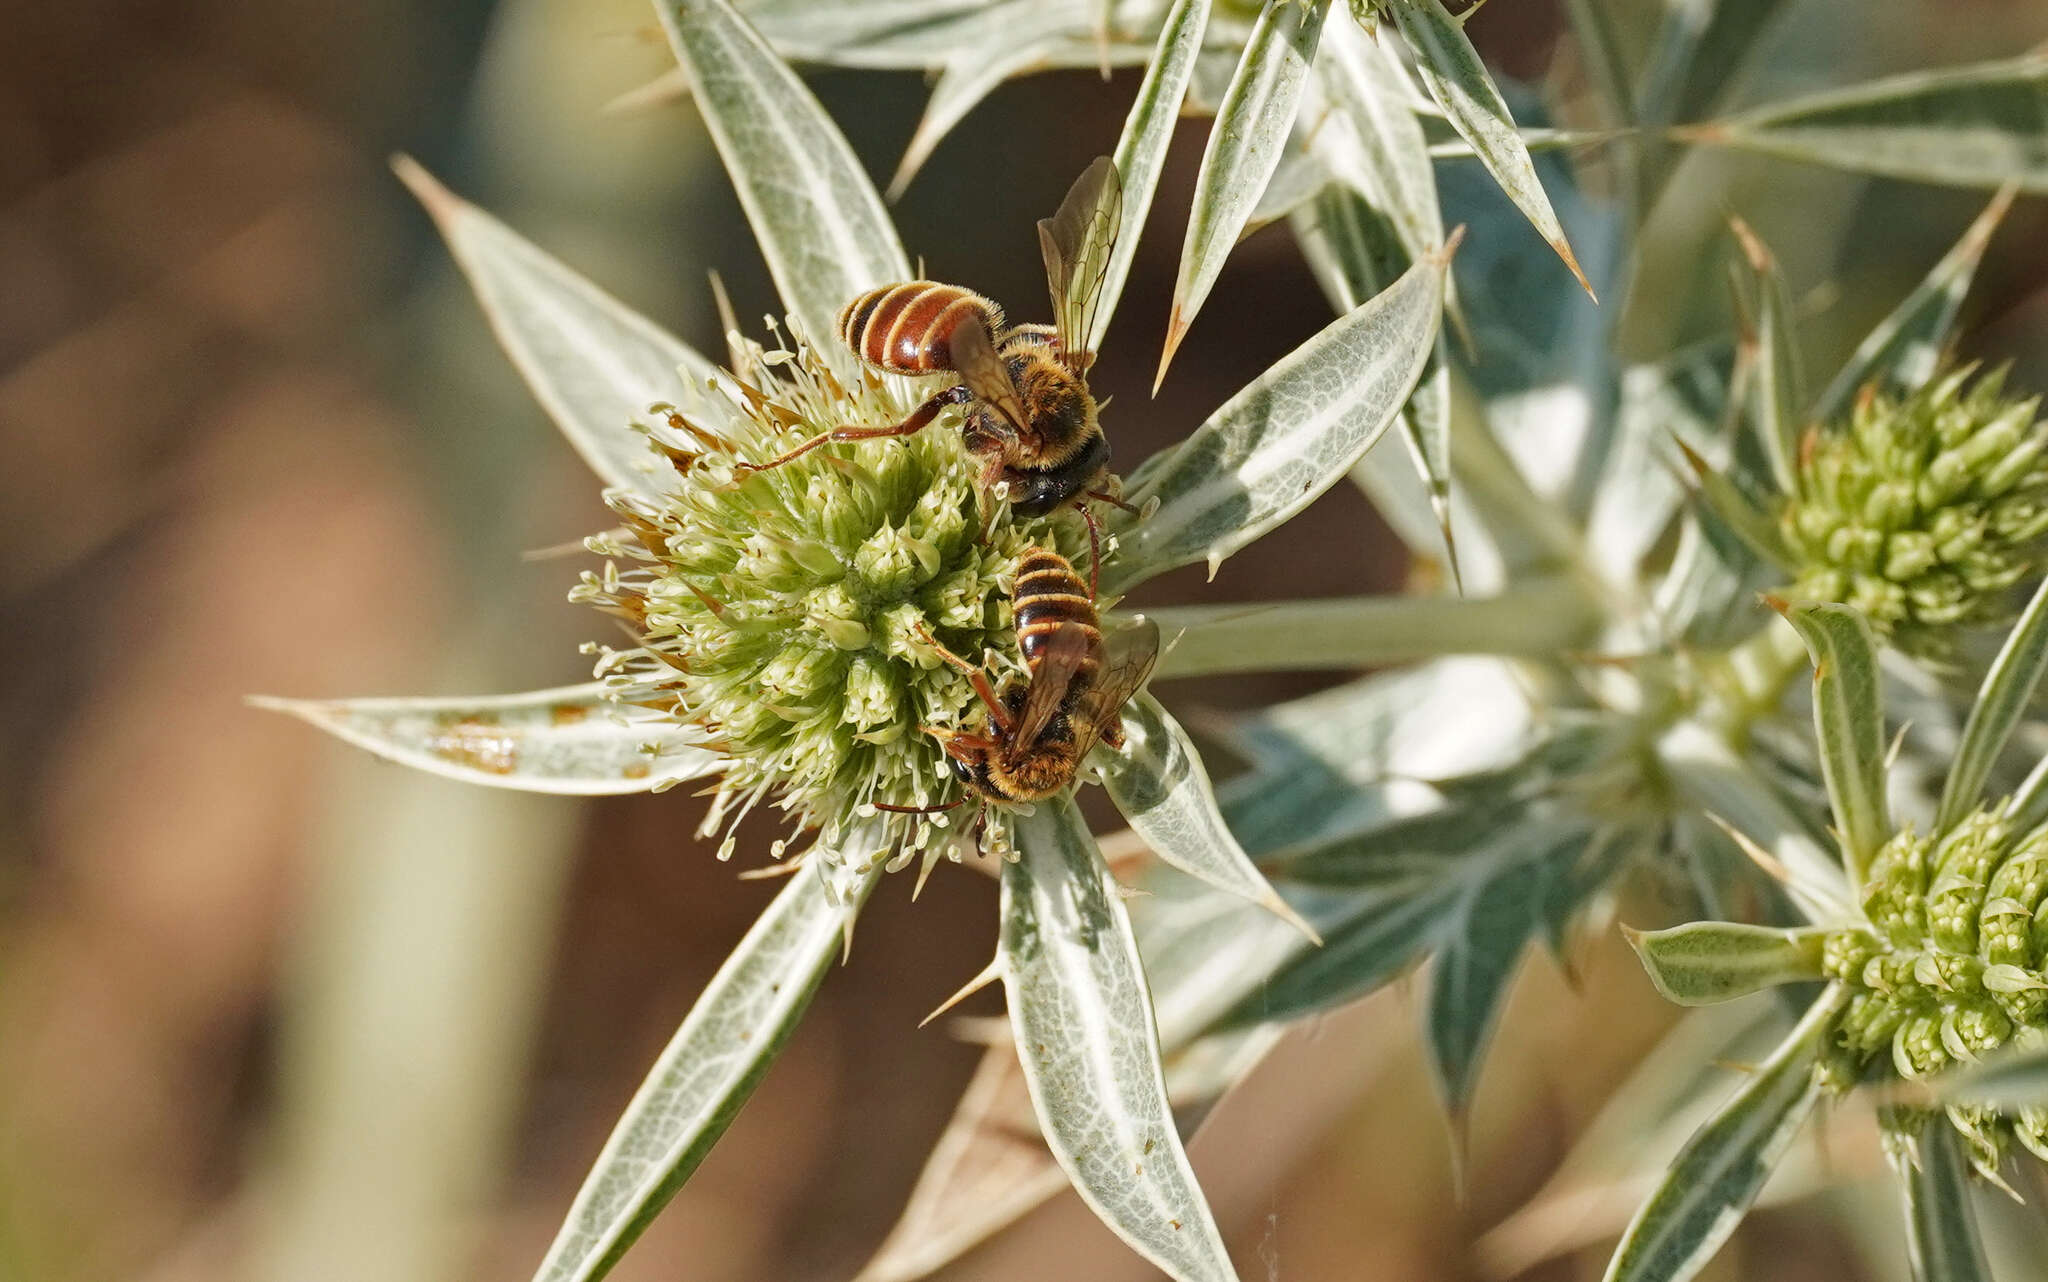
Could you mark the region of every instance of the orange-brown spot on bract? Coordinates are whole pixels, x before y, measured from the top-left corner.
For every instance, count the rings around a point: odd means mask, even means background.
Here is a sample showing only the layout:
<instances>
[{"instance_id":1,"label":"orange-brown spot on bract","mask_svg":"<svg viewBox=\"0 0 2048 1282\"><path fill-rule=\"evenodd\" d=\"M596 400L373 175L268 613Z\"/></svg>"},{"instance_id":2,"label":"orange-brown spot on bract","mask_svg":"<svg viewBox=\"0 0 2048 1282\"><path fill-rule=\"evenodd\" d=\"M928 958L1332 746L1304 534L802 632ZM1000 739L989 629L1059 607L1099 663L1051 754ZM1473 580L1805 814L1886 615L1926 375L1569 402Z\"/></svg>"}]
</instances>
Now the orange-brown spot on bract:
<instances>
[{"instance_id":1,"label":"orange-brown spot on bract","mask_svg":"<svg viewBox=\"0 0 2048 1282\"><path fill-rule=\"evenodd\" d=\"M650 768L645 762L636 762L626 766L622 771L622 777L629 779L645 779L650 773Z\"/></svg>"},{"instance_id":2,"label":"orange-brown spot on bract","mask_svg":"<svg viewBox=\"0 0 2048 1282\"><path fill-rule=\"evenodd\" d=\"M450 762L493 774L509 774L516 768L519 747L517 734L498 726L492 718L470 717L455 722L429 742L428 749L432 754Z\"/></svg>"},{"instance_id":3,"label":"orange-brown spot on bract","mask_svg":"<svg viewBox=\"0 0 2048 1282\"><path fill-rule=\"evenodd\" d=\"M564 703L553 705L550 710L551 723L558 726L574 724L585 720L588 715L588 709L580 705Z\"/></svg>"}]
</instances>

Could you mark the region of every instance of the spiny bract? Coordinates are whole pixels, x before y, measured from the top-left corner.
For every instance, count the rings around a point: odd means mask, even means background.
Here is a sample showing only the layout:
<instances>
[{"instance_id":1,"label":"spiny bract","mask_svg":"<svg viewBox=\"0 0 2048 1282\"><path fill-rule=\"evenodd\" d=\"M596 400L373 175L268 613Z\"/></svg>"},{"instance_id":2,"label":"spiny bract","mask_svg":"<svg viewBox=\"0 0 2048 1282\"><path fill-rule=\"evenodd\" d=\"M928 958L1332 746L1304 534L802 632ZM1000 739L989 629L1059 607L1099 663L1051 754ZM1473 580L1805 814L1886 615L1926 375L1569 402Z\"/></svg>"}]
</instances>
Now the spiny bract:
<instances>
[{"instance_id":1,"label":"spiny bract","mask_svg":"<svg viewBox=\"0 0 2048 1282\"><path fill-rule=\"evenodd\" d=\"M953 727L977 715L967 676L944 662L931 640L974 662L990 650L1015 664L1008 589L1017 557L1033 544L1080 556L1076 517L1016 519L1001 497L977 493L978 467L949 419L910 436L822 447L769 471L740 471L832 427L894 423L915 403L903 381L866 372L850 387L815 350L798 341L796 353L735 343L736 375L722 375L684 406L657 406L643 430L660 462L659 498L615 491L606 497L624 527L588 544L609 559L602 573L587 572L572 596L625 618L639 643L626 649L602 648L596 671L616 703L664 710L703 729L728 759L705 830L731 822L765 798L829 840L843 823L870 804L925 805L937 800L944 756L922 726ZM908 862L932 835L927 821L894 815L893 868Z\"/></svg>"}]
</instances>

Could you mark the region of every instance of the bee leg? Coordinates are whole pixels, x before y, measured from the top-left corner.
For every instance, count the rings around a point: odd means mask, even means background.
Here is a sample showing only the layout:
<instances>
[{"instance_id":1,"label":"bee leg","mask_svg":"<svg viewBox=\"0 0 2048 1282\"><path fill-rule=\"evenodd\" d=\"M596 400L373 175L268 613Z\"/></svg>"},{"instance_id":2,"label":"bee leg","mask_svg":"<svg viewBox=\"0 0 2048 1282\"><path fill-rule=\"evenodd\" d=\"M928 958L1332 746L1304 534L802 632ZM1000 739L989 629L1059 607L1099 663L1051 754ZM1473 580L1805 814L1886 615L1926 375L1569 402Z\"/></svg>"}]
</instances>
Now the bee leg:
<instances>
[{"instance_id":1,"label":"bee leg","mask_svg":"<svg viewBox=\"0 0 2048 1282\"><path fill-rule=\"evenodd\" d=\"M1085 497L1113 505L1134 516L1141 515L1141 510L1118 496L1104 491L1088 491Z\"/></svg>"},{"instance_id":2,"label":"bee leg","mask_svg":"<svg viewBox=\"0 0 2048 1282\"><path fill-rule=\"evenodd\" d=\"M988 856L984 844L984 839L987 831L989 808L984 804L978 811L973 830L973 838L977 858L985 861Z\"/></svg>"},{"instance_id":3,"label":"bee leg","mask_svg":"<svg viewBox=\"0 0 2048 1282\"><path fill-rule=\"evenodd\" d=\"M1091 603L1096 602L1098 594L1101 547L1099 522L1088 503L1084 501L1076 505L1088 529L1090 552L1089 598Z\"/></svg>"},{"instance_id":4,"label":"bee leg","mask_svg":"<svg viewBox=\"0 0 2048 1282\"><path fill-rule=\"evenodd\" d=\"M998 699L985 669L974 665L954 654L934 637L926 626L921 623L916 626L920 637L947 663L968 675L974 690L988 708L995 723L1006 736L1013 727L1008 711Z\"/></svg>"},{"instance_id":5,"label":"bee leg","mask_svg":"<svg viewBox=\"0 0 2048 1282\"><path fill-rule=\"evenodd\" d=\"M870 803L878 810L892 813L915 814L937 813L951 810L962 804L967 798L961 797L947 803L923 806L910 806L885 803Z\"/></svg>"},{"instance_id":6,"label":"bee leg","mask_svg":"<svg viewBox=\"0 0 2048 1282\"><path fill-rule=\"evenodd\" d=\"M827 443L839 443L913 434L924 429L945 409L971 399L972 394L963 383L934 394L915 408L899 424L883 427L841 427L818 435L789 451L765 463L741 462L735 465L735 472L748 473L768 470L786 464Z\"/></svg>"}]
</instances>

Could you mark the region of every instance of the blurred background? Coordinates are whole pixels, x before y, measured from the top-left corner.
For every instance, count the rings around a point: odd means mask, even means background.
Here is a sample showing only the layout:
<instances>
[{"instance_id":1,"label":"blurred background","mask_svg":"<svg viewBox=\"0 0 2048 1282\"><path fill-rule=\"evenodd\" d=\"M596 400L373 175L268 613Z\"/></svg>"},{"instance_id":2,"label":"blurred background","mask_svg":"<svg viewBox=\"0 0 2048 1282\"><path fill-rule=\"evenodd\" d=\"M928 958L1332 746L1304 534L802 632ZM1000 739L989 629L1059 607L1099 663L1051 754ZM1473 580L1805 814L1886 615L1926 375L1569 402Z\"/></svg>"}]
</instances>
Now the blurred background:
<instances>
[{"instance_id":1,"label":"blurred background","mask_svg":"<svg viewBox=\"0 0 2048 1282\"><path fill-rule=\"evenodd\" d=\"M240 702L252 691L299 696L513 690L580 680L601 620L564 602L576 562L521 557L608 525L593 482L530 402L386 157L401 150L708 353L720 351L705 274L720 270L746 323L775 304L727 183L688 103L627 115L603 107L671 63L639 0L361 0L353 4L11 0L0 46L0 1281L498 1282L528 1277L617 1112L712 970L770 894L691 839L700 804L682 794L589 802L518 797L412 776ZM1587 948L1575 990L1544 964L1524 975L1486 1072L1461 1185L1398 988L1289 1040L1193 1149L1248 1278L1594 1277L1633 1197L1624 1189L1566 1233L1485 1234L1521 1207L1666 1018L1634 964L1605 942ZM978 1052L918 1018L987 959L993 885L946 869L912 905L908 878L886 884L793 1044L702 1172L614 1274L621 1279L850 1279L884 1235ZM1069 72L1006 86L944 143L898 207L906 245L928 270L1034 312L1044 289L1032 229L1090 157L1111 148L1136 79ZM1811 350L1824 367L1949 245L1984 199L1760 162L1693 162L1660 234L1713 246L1730 211L1754 221L1814 299ZM1127 462L1172 439L1329 315L1284 232L1256 235L1233 261L1158 400L1147 400L1203 127L1187 124L1098 379ZM2048 38L2040 0L1876 0L1856 8L1795 3L1743 94L1777 93L2019 51ZM1346 487L1228 565L1217 588L1232 597L1396 590L1411 571L1362 499ZM1998 236L1968 312L1971 354L2017 362L2016 385L2048 389L2048 212L2030 200ZM1897 1263L1850 1242L1863 1196L1854 1189L1754 1217L1710 1278L1885 1278ZM1145 1278L1149 1271L1067 1198L945 1275L958 1279ZM826 73L813 83L878 178L891 172L924 101L916 75ZM1571 77L1551 0L1494 0L1469 30L1505 73ZM1298 677L1174 686L1177 707L1248 708L1315 688ZM1159 581L1148 600L1194 596L1200 575ZM1853 1135L1830 1157L1852 1173L1873 1160ZM1637 333L1678 339L1690 319L1649 317Z\"/></svg>"}]
</instances>

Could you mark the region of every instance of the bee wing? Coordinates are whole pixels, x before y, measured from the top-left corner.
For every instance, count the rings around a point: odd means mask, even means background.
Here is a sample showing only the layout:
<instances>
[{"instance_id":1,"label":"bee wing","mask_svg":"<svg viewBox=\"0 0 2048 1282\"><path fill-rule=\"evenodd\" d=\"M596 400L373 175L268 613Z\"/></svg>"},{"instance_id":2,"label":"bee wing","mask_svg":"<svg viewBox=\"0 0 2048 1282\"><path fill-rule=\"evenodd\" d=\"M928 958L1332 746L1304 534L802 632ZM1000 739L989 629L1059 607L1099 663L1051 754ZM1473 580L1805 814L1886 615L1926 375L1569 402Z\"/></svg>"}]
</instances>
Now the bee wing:
<instances>
[{"instance_id":1,"label":"bee wing","mask_svg":"<svg viewBox=\"0 0 2048 1282\"><path fill-rule=\"evenodd\" d=\"M1094 683L1082 695L1074 715L1077 764L1084 757L1118 720L1123 706L1137 693L1150 675L1160 651L1160 631L1155 621L1142 617L1106 638L1101 669Z\"/></svg>"},{"instance_id":2,"label":"bee wing","mask_svg":"<svg viewBox=\"0 0 2048 1282\"><path fill-rule=\"evenodd\" d=\"M1056 629L1048 648L1032 672L1031 681L1015 732L1015 742L1020 749L1033 745L1043 733L1071 690L1075 677L1087 659L1093 642L1088 629L1069 621Z\"/></svg>"},{"instance_id":3,"label":"bee wing","mask_svg":"<svg viewBox=\"0 0 2048 1282\"><path fill-rule=\"evenodd\" d=\"M1054 216L1037 224L1047 272L1062 363L1078 375L1086 372L1094 363L1095 353L1087 347L1094 309L1108 268L1109 256L1120 230L1122 195L1121 179L1113 161L1105 155L1092 163L1075 182Z\"/></svg>"},{"instance_id":4,"label":"bee wing","mask_svg":"<svg viewBox=\"0 0 2048 1282\"><path fill-rule=\"evenodd\" d=\"M947 344L954 368L974 395L991 406L1019 433L1029 430L1028 417L1006 363L996 349L987 328L976 320L955 326Z\"/></svg>"}]
</instances>

